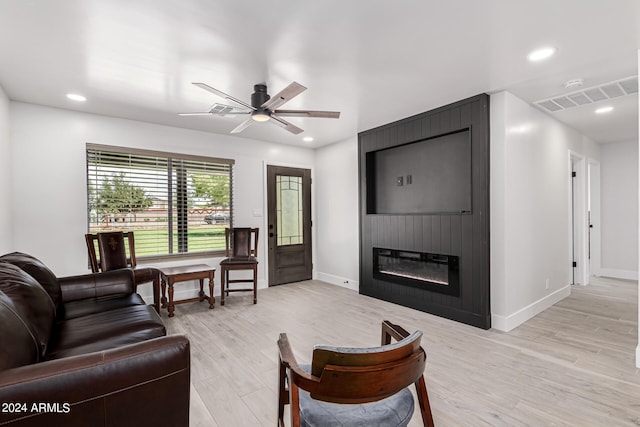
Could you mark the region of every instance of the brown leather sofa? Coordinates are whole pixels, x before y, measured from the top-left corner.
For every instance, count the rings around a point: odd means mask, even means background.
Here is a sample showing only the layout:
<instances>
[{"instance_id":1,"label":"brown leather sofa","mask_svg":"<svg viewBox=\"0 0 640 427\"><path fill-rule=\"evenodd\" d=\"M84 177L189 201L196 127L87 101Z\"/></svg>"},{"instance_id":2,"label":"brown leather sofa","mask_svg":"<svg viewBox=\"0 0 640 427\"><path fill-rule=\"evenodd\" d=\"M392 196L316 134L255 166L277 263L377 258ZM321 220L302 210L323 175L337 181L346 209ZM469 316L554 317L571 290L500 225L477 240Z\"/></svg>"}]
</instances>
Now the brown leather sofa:
<instances>
[{"instance_id":1,"label":"brown leather sofa","mask_svg":"<svg viewBox=\"0 0 640 427\"><path fill-rule=\"evenodd\" d=\"M140 426L152 425L173 426L189 426L190 359L189 341L183 336L166 336L166 329L158 313L137 294L133 272L129 269L71 277L57 278L42 262L31 256L19 252L0 256L0 425L23 426Z\"/></svg>"}]
</instances>

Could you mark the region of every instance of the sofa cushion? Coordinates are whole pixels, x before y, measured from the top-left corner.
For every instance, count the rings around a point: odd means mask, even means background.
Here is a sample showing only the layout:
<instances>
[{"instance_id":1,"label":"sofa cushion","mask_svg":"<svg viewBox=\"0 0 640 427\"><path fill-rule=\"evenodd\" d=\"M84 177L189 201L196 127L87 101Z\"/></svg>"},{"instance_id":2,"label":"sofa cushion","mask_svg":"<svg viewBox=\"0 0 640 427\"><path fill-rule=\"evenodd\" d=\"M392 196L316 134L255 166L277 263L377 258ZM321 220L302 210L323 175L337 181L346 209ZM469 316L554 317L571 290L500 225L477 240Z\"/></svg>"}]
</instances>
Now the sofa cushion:
<instances>
[{"instance_id":1,"label":"sofa cushion","mask_svg":"<svg viewBox=\"0 0 640 427\"><path fill-rule=\"evenodd\" d=\"M123 295L118 295L72 301L65 303L63 313L62 319L67 320L116 309L138 305L145 305L146 303L139 294L127 294Z\"/></svg>"},{"instance_id":2,"label":"sofa cushion","mask_svg":"<svg viewBox=\"0 0 640 427\"><path fill-rule=\"evenodd\" d=\"M30 255L18 252L14 252L0 257L0 261L8 262L18 267L30 275L46 290L53 302L57 310L61 302L61 289L58 280L51 270L47 267L38 259Z\"/></svg>"},{"instance_id":3,"label":"sofa cushion","mask_svg":"<svg viewBox=\"0 0 640 427\"><path fill-rule=\"evenodd\" d=\"M96 313L59 322L56 333L51 342L49 351L46 356L47 360L114 348L122 345L135 343L166 335L166 329L160 317L151 306L144 305L136 305Z\"/></svg>"},{"instance_id":4,"label":"sofa cushion","mask_svg":"<svg viewBox=\"0 0 640 427\"><path fill-rule=\"evenodd\" d=\"M40 357L40 345L30 330L13 307L13 302L5 293L0 290L0 372L12 368L35 363L39 361Z\"/></svg>"},{"instance_id":5,"label":"sofa cushion","mask_svg":"<svg viewBox=\"0 0 640 427\"><path fill-rule=\"evenodd\" d=\"M0 261L0 290L6 297L3 301L7 308L15 312L29 329L39 346L39 355L45 355L55 319L55 308L53 302L48 294L40 284L31 276L15 265Z\"/></svg>"}]
</instances>

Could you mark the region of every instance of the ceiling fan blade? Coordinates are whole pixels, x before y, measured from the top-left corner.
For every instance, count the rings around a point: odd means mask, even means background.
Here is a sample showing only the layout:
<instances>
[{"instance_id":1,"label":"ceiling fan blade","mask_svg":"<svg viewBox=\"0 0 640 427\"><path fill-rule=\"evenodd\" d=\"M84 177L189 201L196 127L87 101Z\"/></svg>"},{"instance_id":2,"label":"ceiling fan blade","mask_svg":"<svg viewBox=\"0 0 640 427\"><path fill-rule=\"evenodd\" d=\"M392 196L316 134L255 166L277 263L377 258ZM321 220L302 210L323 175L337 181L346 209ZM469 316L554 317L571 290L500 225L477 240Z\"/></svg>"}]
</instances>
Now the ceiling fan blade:
<instances>
[{"instance_id":1,"label":"ceiling fan blade","mask_svg":"<svg viewBox=\"0 0 640 427\"><path fill-rule=\"evenodd\" d=\"M300 110L276 110L272 112L285 117L305 117L328 118L336 118L336 119L340 117L340 112L328 111L301 110Z\"/></svg>"},{"instance_id":2,"label":"ceiling fan blade","mask_svg":"<svg viewBox=\"0 0 640 427\"><path fill-rule=\"evenodd\" d=\"M230 131L230 133L238 133L242 131L252 124L253 123L253 119L250 117L249 117L239 125L237 127Z\"/></svg>"},{"instance_id":3,"label":"ceiling fan blade","mask_svg":"<svg viewBox=\"0 0 640 427\"><path fill-rule=\"evenodd\" d=\"M210 115L213 113L209 112L189 112L187 113L178 113L178 115L183 116L197 116L206 115Z\"/></svg>"},{"instance_id":4,"label":"ceiling fan blade","mask_svg":"<svg viewBox=\"0 0 640 427\"><path fill-rule=\"evenodd\" d=\"M241 105L252 110L255 110L255 108L249 104L243 101L231 96L208 85L204 83L193 82L192 84L205 90L215 94L226 99L228 99Z\"/></svg>"},{"instance_id":5,"label":"ceiling fan blade","mask_svg":"<svg viewBox=\"0 0 640 427\"><path fill-rule=\"evenodd\" d=\"M250 114L251 111L228 105L216 103L214 103L210 109L209 112L215 115L224 116L230 114Z\"/></svg>"},{"instance_id":6,"label":"ceiling fan blade","mask_svg":"<svg viewBox=\"0 0 640 427\"><path fill-rule=\"evenodd\" d=\"M287 102L307 89L306 87L296 82L292 82L292 83L265 102L260 106L266 109L273 110L277 108Z\"/></svg>"},{"instance_id":7,"label":"ceiling fan blade","mask_svg":"<svg viewBox=\"0 0 640 427\"><path fill-rule=\"evenodd\" d=\"M296 135L302 133L303 131L304 130L283 119L273 114L271 116L272 122L282 127L286 130Z\"/></svg>"}]
</instances>

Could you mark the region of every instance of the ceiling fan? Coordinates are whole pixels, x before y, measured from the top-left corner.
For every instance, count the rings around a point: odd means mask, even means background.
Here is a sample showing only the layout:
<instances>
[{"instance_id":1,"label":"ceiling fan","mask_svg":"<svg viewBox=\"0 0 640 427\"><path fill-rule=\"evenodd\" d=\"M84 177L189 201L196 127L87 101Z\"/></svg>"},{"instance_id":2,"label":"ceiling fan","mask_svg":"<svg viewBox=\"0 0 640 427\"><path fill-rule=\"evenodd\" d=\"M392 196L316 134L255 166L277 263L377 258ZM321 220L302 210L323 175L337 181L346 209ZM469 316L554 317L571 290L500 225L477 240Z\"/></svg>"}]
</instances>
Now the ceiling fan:
<instances>
[{"instance_id":1,"label":"ceiling fan","mask_svg":"<svg viewBox=\"0 0 640 427\"><path fill-rule=\"evenodd\" d=\"M240 114L250 114L248 118L231 131L231 133L238 133L245 129L254 122L263 122L270 121L297 135L304 131L282 117L307 117L330 118L339 118L341 112L306 110L282 110L278 108L308 88L296 82L292 83L272 97L267 92L266 84L254 84L254 92L251 96L251 105L245 102L227 94L204 83L195 82L194 85L240 105L245 108L215 103L208 112L179 113L184 116L193 115L215 115L222 116Z\"/></svg>"}]
</instances>

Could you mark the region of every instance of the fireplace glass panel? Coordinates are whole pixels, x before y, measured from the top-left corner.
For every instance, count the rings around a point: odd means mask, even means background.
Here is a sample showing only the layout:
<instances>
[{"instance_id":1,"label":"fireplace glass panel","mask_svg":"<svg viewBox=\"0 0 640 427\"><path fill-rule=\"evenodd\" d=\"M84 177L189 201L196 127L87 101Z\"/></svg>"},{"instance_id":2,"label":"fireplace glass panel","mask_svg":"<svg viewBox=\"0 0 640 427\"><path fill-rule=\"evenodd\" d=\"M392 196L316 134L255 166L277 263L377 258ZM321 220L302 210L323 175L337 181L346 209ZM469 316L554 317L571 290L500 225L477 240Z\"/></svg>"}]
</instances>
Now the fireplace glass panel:
<instances>
[{"instance_id":1,"label":"fireplace glass panel","mask_svg":"<svg viewBox=\"0 0 640 427\"><path fill-rule=\"evenodd\" d=\"M458 268L458 257L450 255L425 253L378 248L374 248L374 277L383 280L394 283L422 288L451 295L459 295Z\"/></svg>"}]
</instances>

